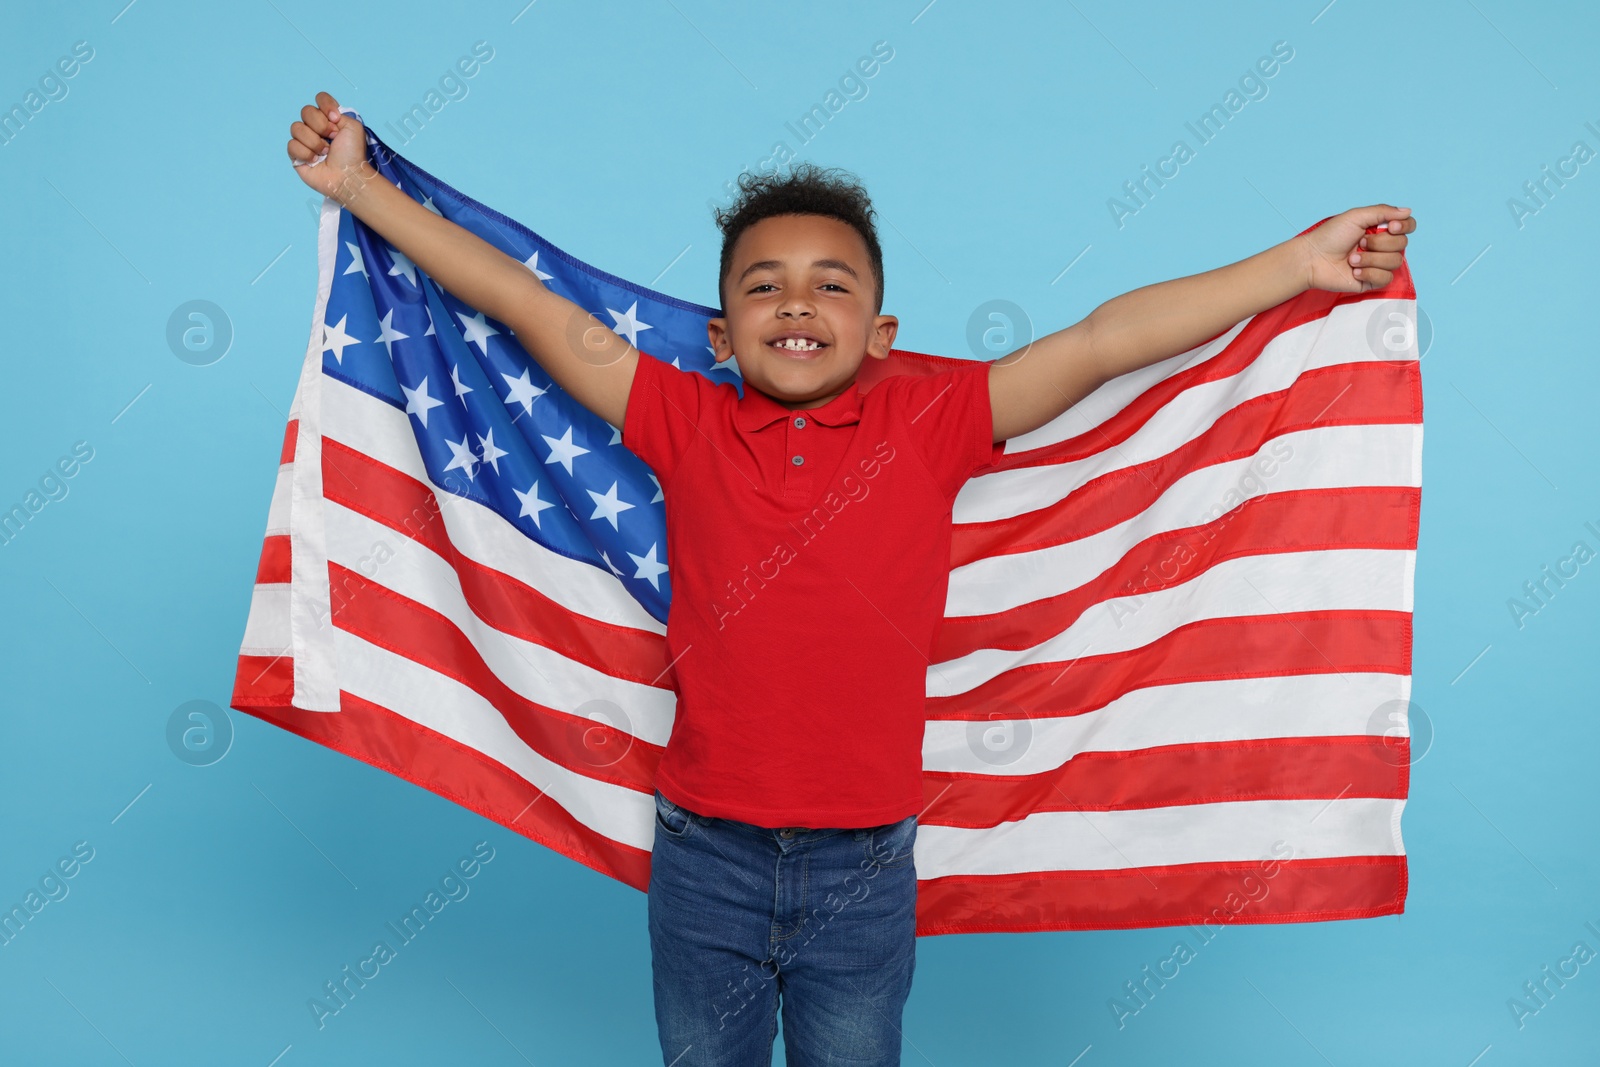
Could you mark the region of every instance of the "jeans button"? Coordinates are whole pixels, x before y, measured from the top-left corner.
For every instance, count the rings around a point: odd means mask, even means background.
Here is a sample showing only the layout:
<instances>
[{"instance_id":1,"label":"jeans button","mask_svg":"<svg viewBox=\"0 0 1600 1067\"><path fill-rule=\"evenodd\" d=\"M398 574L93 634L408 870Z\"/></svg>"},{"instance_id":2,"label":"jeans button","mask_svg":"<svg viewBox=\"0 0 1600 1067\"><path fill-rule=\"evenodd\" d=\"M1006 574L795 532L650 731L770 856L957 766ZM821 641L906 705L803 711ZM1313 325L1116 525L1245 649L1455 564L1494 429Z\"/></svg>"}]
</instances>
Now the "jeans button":
<instances>
[{"instance_id":1,"label":"jeans button","mask_svg":"<svg viewBox=\"0 0 1600 1067\"><path fill-rule=\"evenodd\" d=\"M779 834L781 837L788 838L792 837L794 833L793 829L789 828L784 828L779 830Z\"/></svg>"}]
</instances>

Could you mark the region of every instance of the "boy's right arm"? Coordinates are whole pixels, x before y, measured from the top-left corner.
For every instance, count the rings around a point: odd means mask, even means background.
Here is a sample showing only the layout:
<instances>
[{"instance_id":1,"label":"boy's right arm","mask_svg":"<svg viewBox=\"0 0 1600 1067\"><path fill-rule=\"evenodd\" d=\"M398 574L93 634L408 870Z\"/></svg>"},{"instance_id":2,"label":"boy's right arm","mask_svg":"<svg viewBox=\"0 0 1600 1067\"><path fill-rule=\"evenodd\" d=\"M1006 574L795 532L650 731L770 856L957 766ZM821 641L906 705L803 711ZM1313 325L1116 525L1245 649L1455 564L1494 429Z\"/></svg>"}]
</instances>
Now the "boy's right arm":
<instances>
[{"instance_id":1,"label":"boy's right arm","mask_svg":"<svg viewBox=\"0 0 1600 1067\"><path fill-rule=\"evenodd\" d=\"M530 269L468 231L431 212L383 178L366 159L365 131L354 117L339 113L336 99L319 92L316 106L306 106L292 128L287 152L305 184L338 201L458 299L511 327L520 343L559 386L614 427L622 427L639 354L628 341L568 299L549 291ZM325 152L326 159L314 165L311 161Z\"/></svg>"}]
</instances>

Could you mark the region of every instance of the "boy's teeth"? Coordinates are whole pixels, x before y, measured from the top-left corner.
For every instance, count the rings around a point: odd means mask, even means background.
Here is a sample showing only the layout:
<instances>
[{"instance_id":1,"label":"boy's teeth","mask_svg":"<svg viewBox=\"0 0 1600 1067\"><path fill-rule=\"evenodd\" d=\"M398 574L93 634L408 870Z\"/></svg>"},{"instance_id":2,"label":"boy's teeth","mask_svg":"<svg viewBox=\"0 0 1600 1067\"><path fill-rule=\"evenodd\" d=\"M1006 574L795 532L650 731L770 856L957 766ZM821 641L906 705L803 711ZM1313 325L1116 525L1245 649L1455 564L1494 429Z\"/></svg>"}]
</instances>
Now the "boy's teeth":
<instances>
[{"instance_id":1,"label":"boy's teeth","mask_svg":"<svg viewBox=\"0 0 1600 1067\"><path fill-rule=\"evenodd\" d=\"M804 341L797 339L786 339L781 341L777 342L777 346L792 350L813 350L820 347L820 343Z\"/></svg>"}]
</instances>

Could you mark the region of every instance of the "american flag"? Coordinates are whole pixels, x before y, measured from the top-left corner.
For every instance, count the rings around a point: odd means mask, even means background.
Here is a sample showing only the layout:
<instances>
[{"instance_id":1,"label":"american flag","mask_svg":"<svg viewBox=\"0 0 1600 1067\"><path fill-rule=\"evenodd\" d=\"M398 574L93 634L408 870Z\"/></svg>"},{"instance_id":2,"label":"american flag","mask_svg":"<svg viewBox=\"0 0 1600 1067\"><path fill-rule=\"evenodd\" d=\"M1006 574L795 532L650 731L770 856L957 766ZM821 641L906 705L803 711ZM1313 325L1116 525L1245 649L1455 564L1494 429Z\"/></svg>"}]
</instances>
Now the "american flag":
<instances>
[{"instance_id":1,"label":"american flag","mask_svg":"<svg viewBox=\"0 0 1600 1067\"><path fill-rule=\"evenodd\" d=\"M916 848L919 934L1346 919L1402 912L1408 877L1399 824L1408 790L1412 591L1420 493L1421 401L1414 289L1404 266L1387 288L1360 294L1304 293L1170 359L1110 381L1050 424L1006 444L1004 461L967 484L957 499L946 619L928 673L923 809ZM674 717L673 672L662 651L672 575L660 486L612 427L556 387L502 324L461 303L330 199L319 216L319 280L310 340L286 429L231 706L409 780L630 886L646 888L654 832L653 781ZM380 173L427 207L484 238L652 357L742 389L736 371L711 359L704 322L719 313L599 271L393 153L369 130L369 152ZM863 365L863 390L888 374L941 371L952 359L899 351Z\"/></svg>"}]
</instances>

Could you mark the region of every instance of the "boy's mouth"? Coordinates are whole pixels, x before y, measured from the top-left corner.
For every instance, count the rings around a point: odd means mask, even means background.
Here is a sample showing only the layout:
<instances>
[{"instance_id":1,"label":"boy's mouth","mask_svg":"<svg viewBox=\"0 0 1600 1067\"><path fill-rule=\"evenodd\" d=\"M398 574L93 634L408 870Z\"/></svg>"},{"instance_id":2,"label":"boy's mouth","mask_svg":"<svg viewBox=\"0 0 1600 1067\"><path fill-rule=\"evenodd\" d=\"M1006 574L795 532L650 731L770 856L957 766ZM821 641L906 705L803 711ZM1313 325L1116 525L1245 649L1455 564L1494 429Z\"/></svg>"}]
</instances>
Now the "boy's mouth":
<instances>
[{"instance_id":1,"label":"boy's mouth","mask_svg":"<svg viewBox=\"0 0 1600 1067\"><path fill-rule=\"evenodd\" d=\"M804 332L796 331L787 333L768 341L767 345L792 358L804 359L813 357L828 345L815 336Z\"/></svg>"}]
</instances>

